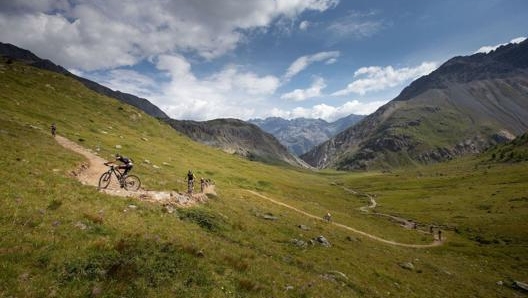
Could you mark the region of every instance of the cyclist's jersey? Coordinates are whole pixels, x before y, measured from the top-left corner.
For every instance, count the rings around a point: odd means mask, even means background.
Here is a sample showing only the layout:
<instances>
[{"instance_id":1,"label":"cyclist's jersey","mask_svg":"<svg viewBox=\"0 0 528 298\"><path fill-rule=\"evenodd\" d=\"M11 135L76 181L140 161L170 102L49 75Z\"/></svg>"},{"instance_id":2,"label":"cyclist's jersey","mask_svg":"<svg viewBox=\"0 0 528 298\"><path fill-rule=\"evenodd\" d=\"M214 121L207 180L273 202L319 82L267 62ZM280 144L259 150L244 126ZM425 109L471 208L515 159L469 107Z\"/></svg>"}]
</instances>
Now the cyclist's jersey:
<instances>
[{"instance_id":1,"label":"cyclist's jersey","mask_svg":"<svg viewBox=\"0 0 528 298\"><path fill-rule=\"evenodd\" d=\"M118 156L117 160L122 162L127 165L132 164L131 160L129 158L125 157L121 157L123 156L119 157Z\"/></svg>"}]
</instances>

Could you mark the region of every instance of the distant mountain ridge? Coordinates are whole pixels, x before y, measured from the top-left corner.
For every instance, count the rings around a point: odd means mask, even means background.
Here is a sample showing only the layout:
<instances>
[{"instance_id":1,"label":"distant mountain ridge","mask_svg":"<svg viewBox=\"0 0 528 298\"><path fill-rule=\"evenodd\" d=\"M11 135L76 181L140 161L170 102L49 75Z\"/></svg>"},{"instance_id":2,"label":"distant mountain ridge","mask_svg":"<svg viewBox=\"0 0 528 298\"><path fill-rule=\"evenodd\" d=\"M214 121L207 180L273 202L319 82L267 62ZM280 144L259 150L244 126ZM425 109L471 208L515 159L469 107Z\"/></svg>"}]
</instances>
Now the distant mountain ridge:
<instances>
[{"instance_id":1,"label":"distant mountain ridge","mask_svg":"<svg viewBox=\"0 0 528 298\"><path fill-rule=\"evenodd\" d=\"M465 154L481 152L492 145L508 141L525 132L528 128L528 39L521 43L503 46L487 54L480 53L469 56L452 58L430 74L414 81L393 100L355 125L300 157L311 165L320 168L330 167L344 170L361 169L388 168L413 164L423 164L448 160Z\"/></svg>"},{"instance_id":2,"label":"distant mountain ridge","mask_svg":"<svg viewBox=\"0 0 528 298\"><path fill-rule=\"evenodd\" d=\"M195 141L214 147L219 148L228 153L241 155L251 160L261 161L272 164L287 164L298 167L310 167L300 159L294 156L272 135L263 131L256 125L237 119L218 119L202 122L187 120L183 120L165 119L173 128L188 136Z\"/></svg>"},{"instance_id":3,"label":"distant mountain ridge","mask_svg":"<svg viewBox=\"0 0 528 298\"><path fill-rule=\"evenodd\" d=\"M55 64L49 60L40 58L28 50L22 49L11 44L0 42L0 56L21 61L29 65L39 68L66 75L75 79L83 84L88 88L96 92L136 107L144 111L151 116L158 118L169 118L163 111L146 99L135 96L130 94L112 90L109 88L92 81L73 74L61 66Z\"/></svg>"},{"instance_id":4,"label":"distant mountain ridge","mask_svg":"<svg viewBox=\"0 0 528 298\"><path fill-rule=\"evenodd\" d=\"M366 116L350 114L349 116L341 118L336 121L330 123L321 119L297 118L289 120L278 117L269 117L265 119L250 119L248 122L255 124L265 131L275 136L283 145L287 147L289 151L299 156L307 152L312 149L317 145L322 143L338 133L358 122Z\"/></svg>"}]
</instances>

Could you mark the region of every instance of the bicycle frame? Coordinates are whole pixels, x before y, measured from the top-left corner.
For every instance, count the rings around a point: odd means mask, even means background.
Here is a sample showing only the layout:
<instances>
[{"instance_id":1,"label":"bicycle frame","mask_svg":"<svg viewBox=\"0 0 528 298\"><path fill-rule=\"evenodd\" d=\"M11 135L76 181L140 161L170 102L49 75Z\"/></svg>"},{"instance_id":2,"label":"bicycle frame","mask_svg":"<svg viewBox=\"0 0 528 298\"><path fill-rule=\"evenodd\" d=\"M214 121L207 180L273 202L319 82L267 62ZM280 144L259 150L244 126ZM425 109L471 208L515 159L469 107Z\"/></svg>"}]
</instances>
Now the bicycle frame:
<instances>
[{"instance_id":1,"label":"bicycle frame","mask_svg":"<svg viewBox=\"0 0 528 298\"><path fill-rule=\"evenodd\" d=\"M106 189L110 183L112 178L112 173L116 177L119 184L120 184L121 188L126 188L124 189L134 191L138 190L141 185L140 179L135 175L130 175L124 176L123 174L124 172L119 171L118 165L108 164L104 164L110 167L107 171L103 173L99 179L99 183L98 185L99 189Z\"/></svg>"}]
</instances>

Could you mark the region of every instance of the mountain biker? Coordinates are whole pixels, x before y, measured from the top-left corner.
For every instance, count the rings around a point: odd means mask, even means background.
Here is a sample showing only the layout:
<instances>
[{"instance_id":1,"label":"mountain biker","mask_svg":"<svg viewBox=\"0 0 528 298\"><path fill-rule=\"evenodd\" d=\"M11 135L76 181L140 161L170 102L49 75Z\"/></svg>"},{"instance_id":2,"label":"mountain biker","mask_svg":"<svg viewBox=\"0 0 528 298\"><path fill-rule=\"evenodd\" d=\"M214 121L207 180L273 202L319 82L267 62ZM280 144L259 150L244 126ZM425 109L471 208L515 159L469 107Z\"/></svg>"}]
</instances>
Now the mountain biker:
<instances>
[{"instance_id":1,"label":"mountain biker","mask_svg":"<svg viewBox=\"0 0 528 298\"><path fill-rule=\"evenodd\" d=\"M125 157L118 153L116 154L115 155L115 161L109 161L104 164L107 165L114 163L118 161L122 163L122 165L120 165L116 168L120 169L124 169L124 171L122 174L122 178L124 179L131 170L133 167L132 159Z\"/></svg>"},{"instance_id":2,"label":"mountain biker","mask_svg":"<svg viewBox=\"0 0 528 298\"><path fill-rule=\"evenodd\" d=\"M191 170L189 170L187 174L188 186L188 192L192 194L193 191L194 181L195 176Z\"/></svg>"},{"instance_id":3,"label":"mountain biker","mask_svg":"<svg viewBox=\"0 0 528 298\"><path fill-rule=\"evenodd\" d=\"M51 133L54 138L56 135L56 127L55 123L52 123L50 129L51 127Z\"/></svg>"},{"instance_id":4,"label":"mountain biker","mask_svg":"<svg viewBox=\"0 0 528 298\"><path fill-rule=\"evenodd\" d=\"M201 193L205 193L204 192L206 184L205 179L202 177L200 180L200 185Z\"/></svg>"}]
</instances>

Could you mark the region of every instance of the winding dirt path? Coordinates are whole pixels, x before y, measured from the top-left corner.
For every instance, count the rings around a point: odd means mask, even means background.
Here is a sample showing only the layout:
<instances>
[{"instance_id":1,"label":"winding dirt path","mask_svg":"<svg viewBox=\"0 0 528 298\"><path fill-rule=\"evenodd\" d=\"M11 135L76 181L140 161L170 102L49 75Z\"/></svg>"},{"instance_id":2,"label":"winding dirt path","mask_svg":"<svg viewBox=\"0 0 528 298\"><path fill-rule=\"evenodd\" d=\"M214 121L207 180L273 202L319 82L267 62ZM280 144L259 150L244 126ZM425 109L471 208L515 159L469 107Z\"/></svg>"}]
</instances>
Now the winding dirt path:
<instances>
[{"instance_id":1,"label":"winding dirt path","mask_svg":"<svg viewBox=\"0 0 528 298\"><path fill-rule=\"evenodd\" d=\"M365 213L370 213L371 209L373 211L373 215L381 217L386 217L399 224L403 227L407 229L417 229L417 223L412 220L410 220L400 217L388 214L377 212L373 210L377 207L377 203L372 195L365 193L361 193L347 188L343 188L348 192L353 194L357 196L363 196L369 198L369 205L360 207L359 210ZM425 232L426 231L418 230L421 232Z\"/></svg>"},{"instance_id":2,"label":"winding dirt path","mask_svg":"<svg viewBox=\"0 0 528 298\"><path fill-rule=\"evenodd\" d=\"M147 190L143 187L137 191L128 191L121 188L117 184L111 184L107 189L99 190L112 195L124 197L132 197L140 199L144 201L175 205L184 207L194 205L197 203L207 201L207 193L215 194L214 185L209 185L205 188L204 193L196 193L191 196L173 191L157 191ZM108 160L103 159L93 152L64 137L58 135L54 138L59 144L66 148L82 155L87 159L87 163L83 163L80 168L72 173L82 184L98 187L99 178L103 172L107 171L108 167L103 164Z\"/></svg>"},{"instance_id":3,"label":"winding dirt path","mask_svg":"<svg viewBox=\"0 0 528 298\"><path fill-rule=\"evenodd\" d=\"M432 243L428 244L410 244L402 243L384 239L380 237L361 231L343 224L337 223L332 221L328 223L338 227L351 231L355 233L369 238L373 240L387 244L392 245L403 247L414 248L429 248L438 246L442 245L445 240L445 238L440 241L435 239ZM244 190L254 195L267 200L273 203L295 211L308 217L320 220L324 220L320 216L316 216L294 207L279 201L273 199L251 190Z\"/></svg>"},{"instance_id":4,"label":"winding dirt path","mask_svg":"<svg viewBox=\"0 0 528 298\"><path fill-rule=\"evenodd\" d=\"M110 186L109 189L99 190L112 195L126 197L134 197L145 201L182 206L191 206L197 203L207 201L207 193L214 193L214 185L208 185L204 193L194 194L192 197L188 195L167 191L150 191L143 188L135 192L125 190L118 187L114 187ZM58 143L64 147L82 155L87 159L88 163L83 163L81 167L73 173L82 184L98 187L99 176L108 168L103 164L106 160L91 151L64 137L58 135L54 138ZM436 240L430 244L406 244L384 239L380 237L361 231L345 225L334 222L330 222L330 224L348 230L376 241L391 245L413 248L428 248L442 245L444 240L440 241ZM245 191L276 204L292 210L311 218L322 220L322 218L306 212L284 203L270 198L254 191L246 190ZM374 208L377 204L371 196L371 203L367 208Z\"/></svg>"}]
</instances>

